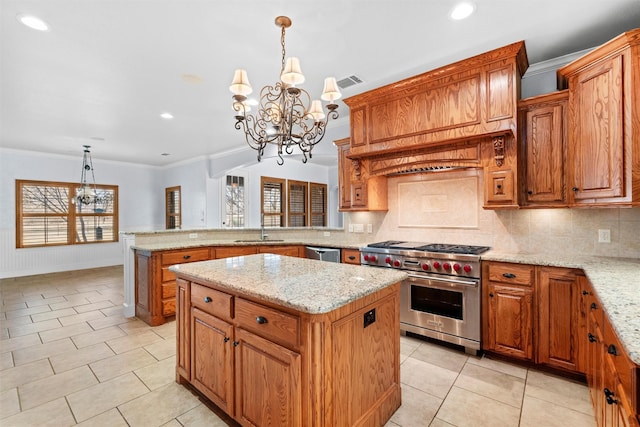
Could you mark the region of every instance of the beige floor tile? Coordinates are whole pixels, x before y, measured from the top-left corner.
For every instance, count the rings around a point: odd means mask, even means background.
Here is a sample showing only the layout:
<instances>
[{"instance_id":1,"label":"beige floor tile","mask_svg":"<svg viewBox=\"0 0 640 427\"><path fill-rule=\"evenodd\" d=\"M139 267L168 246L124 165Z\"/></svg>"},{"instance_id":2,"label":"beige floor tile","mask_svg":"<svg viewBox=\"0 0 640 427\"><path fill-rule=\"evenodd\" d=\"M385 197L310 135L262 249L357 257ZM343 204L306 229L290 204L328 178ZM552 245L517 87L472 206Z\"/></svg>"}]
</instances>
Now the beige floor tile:
<instances>
[{"instance_id":1,"label":"beige floor tile","mask_svg":"<svg viewBox=\"0 0 640 427\"><path fill-rule=\"evenodd\" d=\"M51 311L43 313L35 314L31 315L31 319L35 322L41 322L46 320L55 319L66 316L77 314L77 312L72 308L66 308L64 309Z\"/></svg>"},{"instance_id":2,"label":"beige floor tile","mask_svg":"<svg viewBox=\"0 0 640 427\"><path fill-rule=\"evenodd\" d=\"M63 317L61 317L58 319L63 326L67 326L80 323L98 319L106 317L99 311L89 311L83 313L70 315Z\"/></svg>"},{"instance_id":3,"label":"beige floor tile","mask_svg":"<svg viewBox=\"0 0 640 427\"><path fill-rule=\"evenodd\" d=\"M102 382L107 380L149 365L157 362L156 359L143 349L135 349L129 352L110 357L90 364L90 366L97 378Z\"/></svg>"},{"instance_id":4,"label":"beige floor tile","mask_svg":"<svg viewBox=\"0 0 640 427\"><path fill-rule=\"evenodd\" d=\"M519 423L520 410L519 409L469 391L464 390L454 386L445 399L440 409L437 414L437 418L454 425L459 426L490 427L500 426L501 427L517 427Z\"/></svg>"},{"instance_id":5,"label":"beige floor tile","mask_svg":"<svg viewBox=\"0 0 640 427\"><path fill-rule=\"evenodd\" d=\"M91 332L92 328L86 323L82 323L80 324L73 325L62 327L57 329L40 332L39 334L43 342L48 342L77 335L84 333Z\"/></svg>"},{"instance_id":6,"label":"beige floor tile","mask_svg":"<svg viewBox=\"0 0 640 427\"><path fill-rule=\"evenodd\" d=\"M110 301L106 300L105 301L101 301L94 303L83 305L74 306L74 309L80 313L83 313L91 311L98 310L104 308L112 307L114 306Z\"/></svg>"},{"instance_id":7,"label":"beige floor tile","mask_svg":"<svg viewBox=\"0 0 640 427\"><path fill-rule=\"evenodd\" d=\"M467 363L454 383L455 386L513 406L517 408L521 408L524 392L525 380L515 377L477 365Z\"/></svg>"},{"instance_id":8,"label":"beige floor tile","mask_svg":"<svg viewBox=\"0 0 640 427\"><path fill-rule=\"evenodd\" d=\"M114 315L116 316L111 316L96 320L88 322L93 329L97 330L113 326L117 326L123 324L125 324L131 321L130 319L120 315Z\"/></svg>"},{"instance_id":9,"label":"beige floor tile","mask_svg":"<svg viewBox=\"0 0 640 427\"><path fill-rule=\"evenodd\" d=\"M134 318L126 318L127 322L119 324L118 327L125 331L128 334L135 334L147 331L154 329L141 320Z\"/></svg>"},{"instance_id":10,"label":"beige floor tile","mask_svg":"<svg viewBox=\"0 0 640 427\"><path fill-rule=\"evenodd\" d=\"M15 366L13 362L13 356L12 352L3 352L5 353L0 353L0 371L11 368Z\"/></svg>"},{"instance_id":11,"label":"beige floor tile","mask_svg":"<svg viewBox=\"0 0 640 427\"><path fill-rule=\"evenodd\" d=\"M145 384L149 389L154 390L160 387L175 381L175 373L176 361L175 356L163 360L133 371Z\"/></svg>"},{"instance_id":12,"label":"beige floor tile","mask_svg":"<svg viewBox=\"0 0 640 427\"><path fill-rule=\"evenodd\" d=\"M13 388L0 392L0 420L7 417L11 416L20 412L20 403L17 388ZM2 424L1 420L0 424Z\"/></svg>"},{"instance_id":13,"label":"beige floor tile","mask_svg":"<svg viewBox=\"0 0 640 427\"><path fill-rule=\"evenodd\" d=\"M10 338L8 329L7 328L3 328L1 329L0 330L0 340L6 340Z\"/></svg>"},{"instance_id":14,"label":"beige floor tile","mask_svg":"<svg viewBox=\"0 0 640 427\"><path fill-rule=\"evenodd\" d=\"M126 352L136 348L140 348L145 346L162 340L162 338L156 334L151 329L140 333L126 336L107 341L107 344L118 354Z\"/></svg>"},{"instance_id":15,"label":"beige floor tile","mask_svg":"<svg viewBox=\"0 0 640 427\"><path fill-rule=\"evenodd\" d=\"M541 372L530 370L528 374L525 390L525 399L529 397L533 397L583 413L588 415L592 415L592 408L588 389L586 385Z\"/></svg>"},{"instance_id":16,"label":"beige floor tile","mask_svg":"<svg viewBox=\"0 0 640 427\"><path fill-rule=\"evenodd\" d=\"M0 328L7 328L11 327L24 325L28 324L33 323L32 316L19 316L21 317L17 317L0 321ZM47 313L42 313L45 314Z\"/></svg>"},{"instance_id":17,"label":"beige floor tile","mask_svg":"<svg viewBox=\"0 0 640 427\"><path fill-rule=\"evenodd\" d=\"M17 337L58 328L61 326L60 322L56 319L52 319L44 321L17 326L9 328L9 332L11 337Z\"/></svg>"},{"instance_id":18,"label":"beige floor tile","mask_svg":"<svg viewBox=\"0 0 640 427\"><path fill-rule=\"evenodd\" d=\"M6 352L13 351L18 349L35 345L41 343L40 338L38 334L34 333L34 334L27 335L19 337L0 340L0 352Z\"/></svg>"},{"instance_id":19,"label":"beige floor tile","mask_svg":"<svg viewBox=\"0 0 640 427\"><path fill-rule=\"evenodd\" d=\"M420 345L422 341L415 338L404 336L401 335L400 340L400 348L401 362L411 355Z\"/></svg>"},{"instance_id":20,"label":"beige floor tile","mask_svg":"<svg viewBox=\"0 0 640 427\"><path fill-rule=\"evenodd\" d=\"M57 303L65 301L65 298L62 296L56 296L58 297L44 298L36 299L29 301L27 301L27 307L35 307L40 306Z\"/></svg>"},{"instance_id":21,"label":"beige floor tile","mask_svg":"<svg viewBox=\"0 0 640 427\"><path fill-rule=\"evenodd\" d=\"M521 417L520 427L537 427L541 426L550 427L596 427L595 417L591 414L586 414L543 400L538 399L527 395L524 400Z\"/></svg>"},{"instance_id":22,"label":"beige floor tile","mask_svg":"<svg viewBox=\"0 0 640 427\"><path fill-rule=\"evenodd\" d=\"M388 422L384 424L384 427L402 427L390 420Z\"/></svg>"},{"instance_id":23,"label":"beige floor tile","mask_svg":"<svg viewBox=\"0 0 640 427\"><path fill-rule=\"evenodd\" d=\"M79 423L76 427L128 427L128 425L117 409L114 408L101 414L94 417L90 418L83 422Z\"/></svg>"},{"instance_id":24,"label":"beige floor tile","mask_svg":"<svg viewBox=\"0 0 640 427\"><path fill-rule=\"evenodd\" d=\"M175 338L171 339L166 339L144 346L144 349L154 356L157 360L162 360L172 356L176 354L176 343Z\"/></svg>"},{"instance_id":25,"label":"beige floor tile","mask_svg":"<svg viewBox=\"0 0 640 427\"><path fill-rule=\"evenodd\" d=\"M44 426L58 427L75 425L75 421L71 412L64 398L60 398L43 405L17 414L2 420L2 427L9 427Z\"/></svg>"},{"instance_id":26,"label":"beige floor tile","mask_svg":"<svg viewBox=\"0 0 640 427\"><path fill-rule=\"evenodd\" d=\"M105 316L118 316L116 315L122 316L123 314L123 307L120 305L115 305L112 307L104 308L100 310Z\"/></svg>"},{"instance_id":27,"label":"beige floor tile","mask_svg":"<svg viewBox=\"0 0 640 427\"><path fill-rule=\"evenodd\" d=\"M411 354L411 357L451 371L460 372L469 357L465 353L432 343L424 342Z\"/></svg>"},{"instance_id":28,"label":"beige floor tile","mask_svg":"<svg viewBox=\"0 0 640 427\"><path fill-rule=\"evenodd\" d=\"M171 383L152 392L144 395L117 407L131 427L141 426L159 426L177 417L194 408L200 404L197 397L185 388L176 383Z\"/></svg>"},{"instance_id":29,"label":"beige floor tile","mask_svg":"<svg viewBox=\"0 0 640 427\"><path fill-rule=\"evenodd\" d=\"M401 426L411 426L428 425L437 412L442 402L442 399L435 397L415 388L406 385L402 385L402 406L391 416L391 421Z\"/></svg>"},{"instance_id":30,"label":"beige floor tile","mask_svg":"<svg viewBox=\"0 0 640 427\"><path fill-rule=\"evenodd\" d=\"M67 396L67 400L78 422L84 421L138 397L149 391L145 385L132 373L128 373L109 381L98 384Z\"/></svg>"},{"instance_id":31,"label":"beige floor tile","mask_svg":"<svg viewBox=\"0 0 640 427\"><path fill-rule=\"evenodd\" d=\"M20 349L13 352L15 366L18 366L38 360L47 358L54 355L74 350L77 349L71 340L72 339L67 338L54 341L48 343L40 344Z\"/></svg>"},{"instance_id":32,"label":"beige floor tile","mask_svg":"<svg viewBox=\"0 0 640 427\"><path fill-rule=\"evenodd\" d=\"M7 311L6 314L7 319L10 319L18 317L27 316L34 314L46 312L53 310L47 305L41 306L30 308L18 309L20 310Z\"/></svg>"},{"instance_id":33,"label":"beige floor tile","mask_svg":"<svg viewBox=\"0 0 640 427\"><path fill-rule=\"evenodd\" d=\"M513 376L523 379L526 379L527 373L527 369L518 365L499 360L493 359L484 356L480 358L478 357L469 357L467 363L477 365Z\"/></svg>"},{"instance_id":34,"label":"beige floor tile","mask_svg":"<svg viewBox=\"0 0 640 427\"><path fill-rule=\"evenodd\" d=\"M156 327L151 328L157 334L166 339L171 337L175 337L177 332L176 329L176 325L175 321L171 321Z\"/></svg>"},{"instance_id":35,"label":"beige floor tile","mask_svg":"<svg viewBox=\"0 0 640 427\"><path fill-rule=\"evenodd\" d=\"M418 389L440 398L444 398L453 384L459 373L451 371L411 357L410 357L402 363L400 371L401 383Z\"/></svg>"},{"instance_id":36,"label":"beige floor tile","mask_svg":"<svg viewBox=\"0 0 640 427\"><path fill-rule=\"evenodd\" d=\"M182 424L176 420L178 419L173 419L168 422L164 424L163 424L159 427L183 427L183 424ZM191 427L190 425L189 427Z\"/></svg>"},{"instance_id":37,"label":"beige floor tile","mask_svg":"<svg viewBox=\"0 0 640 427\"><path fill-rule=\"evenodd\" d=\"M94 331L91 332L73 336L71 338L77 347L80 348L93 345L98 343L102 343L108 340L126 335L126 333L116 326L112 326Z\"/></svg>"},{"instance_id":38,"label":"beige floor tile","mask_svg":"<svg viewBox=\"0 0 640 427\"><path fill-rule=\"evenodd\" d=\"M457 427L452 424L446 422L438 418L434 418L430 425L428 426L431 427ZM494 427L498 427L497 425ZM538 426L541 427L543 426Z\"/></svg>"},{"instance_id":39,"label":"beige floor tile","mask_svg":"<svg viewBox=\"0 0 640 427\"><path fill-rule=\"evenodd\" d=\"M199 405L180 416L176 418L180 423L180 425L192 427L227 427L227 424L221 419L211 410L206 406L200 403Z\"/></svg>"},{"instance_id":40,"label":"beige floor tile","mask_svg":"<svg viewBox=\"0 0 640 427\"><path fill-rule=\"evenodd\" d=\"M0 372L0 391L3 391L14 388L27 383L53 375L53 371L47 359L43 359L38 361L5 370Z\"/></svg>"},{"instance_id":41,"label":"beige floor tile","mask_svg":"<svg viewBox=\"0 0 640 427\"><path fill-rule=\"evenodd\" d=\"M78 349L74 346L73 350L60 354L52 356L49 359L54 371L58 374L75 368L102 360L112 356L115 354L105 343L100 343Z\"/></svg>"},{"instance_id":42,"label":"beige floor tile","mask_svg":"<svg viewBox=\"0 0 640 427\"><path fill-rule=\"evenodd\" d=\"M88 366L81 366L81 367L39 380L31 382L22 386L18 387L21 405L23 410L29 409L50 401L70 394L97 384L98 382Z\"/></svg>"},{"instance_id":43,"label":"beige floor tile","mask_svg":"<svg viewBox=\"0 0 640 427\"><path fill-rule=\"evenodd\" d=\"M0 307L0 311L5 312L20 311L27 308L26 302L16 300L16 302L11 303L7 302L1 306Z\"/></svg>"}]
</instances>

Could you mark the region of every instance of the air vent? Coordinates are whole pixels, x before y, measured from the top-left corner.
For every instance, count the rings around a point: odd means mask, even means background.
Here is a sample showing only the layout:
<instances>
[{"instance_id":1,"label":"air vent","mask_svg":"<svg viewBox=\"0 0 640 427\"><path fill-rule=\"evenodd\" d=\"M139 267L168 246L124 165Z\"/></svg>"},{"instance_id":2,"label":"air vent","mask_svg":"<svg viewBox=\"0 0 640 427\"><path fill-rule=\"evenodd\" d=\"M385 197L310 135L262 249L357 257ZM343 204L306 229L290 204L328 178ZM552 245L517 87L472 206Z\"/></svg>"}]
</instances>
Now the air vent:
<instances>
[{"instance_id":1,"label":"air vent","mask_svg":"<svg viewBox=\"0 0 640 427\"><path fill-rule=\"evenodd\" d=\"M435 172L442 172L455 170L460 169L465 169L467 166L430 166L426 167L420 167L399 171L389 175L399 175L416 173Z\"/></svg>"},{"instance_id":2,"label":"air vent","mask_svg":"<svg viewBox=\"0 0 640 427\"><path fill-rule=\"evenodd\" d=\"M354 85L362 83L364 81L355 75L351 75L338 81L337 83L340 88L343 89L350 87Z\"/></svg>"}]
</instances>

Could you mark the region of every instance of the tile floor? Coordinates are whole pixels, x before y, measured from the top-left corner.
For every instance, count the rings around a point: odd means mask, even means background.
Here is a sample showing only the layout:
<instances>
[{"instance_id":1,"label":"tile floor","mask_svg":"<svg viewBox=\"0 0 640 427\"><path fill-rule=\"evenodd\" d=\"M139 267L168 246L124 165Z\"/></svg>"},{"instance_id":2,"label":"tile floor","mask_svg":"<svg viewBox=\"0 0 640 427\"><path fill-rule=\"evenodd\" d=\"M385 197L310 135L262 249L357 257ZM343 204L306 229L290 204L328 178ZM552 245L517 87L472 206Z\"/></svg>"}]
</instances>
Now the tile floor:
<instances>
[{"instance_id":1,"label":"tile floor","mask_svg":"<svg viewBox=\"0 0 640 427\"><path fill-rule=\"evenodd\" d=\"M175 346L175 322L151 328L139 319L122 317L123 285L121 266L0 280L0 422L1 426L223 426L228 425L206 406L190 391L174 382ZM545 426L595 426L586 385L532 370L482 357L471 357L461 352L413 338L401 337L401 375L403 404L388 423L386 427L443 426Z\"/></svg>"}]
</instances>

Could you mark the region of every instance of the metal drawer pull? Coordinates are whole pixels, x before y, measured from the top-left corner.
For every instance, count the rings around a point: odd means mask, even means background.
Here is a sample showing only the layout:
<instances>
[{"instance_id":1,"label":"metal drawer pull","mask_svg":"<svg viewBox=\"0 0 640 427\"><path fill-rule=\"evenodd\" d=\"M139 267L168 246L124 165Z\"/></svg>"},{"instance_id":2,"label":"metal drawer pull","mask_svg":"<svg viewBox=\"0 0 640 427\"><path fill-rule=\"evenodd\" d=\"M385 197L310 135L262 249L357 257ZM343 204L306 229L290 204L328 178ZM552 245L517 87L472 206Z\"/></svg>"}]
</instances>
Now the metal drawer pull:
<instances>
[{"instance_id":1,"label":"metal drawer pull","mask_svg":"<svg viewBox=\"0 0 640 427\"><path fill-rule=\"evenodd\" d=\"M619 401L612 396L614 396L614 392L613 392L607 388L603 388L605 389L603 391L606 398L606 400L607 404L611 405L612 404L617 404L618 402Z\"/></svg>"},{"instance_id":2,"label":"metal drawer pull","mask_svg":"<svg viewBox=\"0 0 640 427\"><path fill-rule=\"evenodd\" d=\"M191 257L191 255L184 255L183 257L186 261L186 259L190 259Z\"/></svg>"},{"instance_id":3,"label":"metal drawer pull","mask_svg":"<svg viewBox=\"0 0 640 427\"><path fill-rule=\"evenodd\" d=\"M618 355L617 350L615 345L611 344L612 345L609 345L607 350L608 354L610 354L616 356Z\"/></svg>"},{"instance_id":4,"label":"metal drawer pull","mask_svg":"<svg viewBox=\"0 0 640 427\"><path fill-rule=\"evenodd\" d=\"M516 275L512 273L505 273L504 272L503 277L510 279L512 279L516 277Z\"/></svg>"},{"instance_id":5,"label":"metal drawer pull","mask_svg":"<svg viewBox=\"0 0 640 427\"><path fill-rule=\"evenodd\" d=\"M585 290L583 290L582 293L582 295L586 295L585 296L589 294L589 292Z\"/></svg>"},{"instance_id":6,"label":"metal drawer pull","mask_svg":"<svg viewBox=\"0 0 640 427\"><path fill-rule=\"evenodd\" d=\"M268 323L267 319L266 318L262 316L258 316L257 318L256 316L256 322L259 324L264 324Z\"/></svg>"},{"instance_id":7,"label":"metal drawer pull","mask_svg":"<svg viewBox=\"0 0 640 427\"><path fill-rule=\"evenodd\" d=\"M208 296L205 296L207 297L204 297L204 301L205 303L209 303L213 300Z\"/></svg>"},{"instance_id":8,"label":"metal drawer pull","mask_svg":"<svg viewBox=\"0 0 640 427\"><path fill-rule=\"evenodd\" d=\"M239 341L234 341L233 343L234 347L237 347L239 345Z\"/></svg>"},{"instance_id":9,"label":"metal drawer pull","mask_svg":"<svg viewBox=\"0 0 640 427\"><path fill-rule=\"evenodd\" d=\"M224 337L224 341L225 343L229 341L231 339L228 337Z\"/></svg>"},{"instance_id":10,"label":"metal drawer pull","mask_svg":"<svg viewBox=\"0 0 640 427\"><path fill-rule=\"evenodd\" d=\"M347 257L351 260L355 260L356 257L352 255Z\"/></svg>"},{"instance_id":11,"label":"metal drawer pull","mask_svg":"<svg viewBox=\"0 0 640 427\"><path fill-rule=\"evenodd\" d=\"M594 335L590 333L588 335L588 341L592 343L596 341L596 339Z\"/></svg>"}]
</instances>

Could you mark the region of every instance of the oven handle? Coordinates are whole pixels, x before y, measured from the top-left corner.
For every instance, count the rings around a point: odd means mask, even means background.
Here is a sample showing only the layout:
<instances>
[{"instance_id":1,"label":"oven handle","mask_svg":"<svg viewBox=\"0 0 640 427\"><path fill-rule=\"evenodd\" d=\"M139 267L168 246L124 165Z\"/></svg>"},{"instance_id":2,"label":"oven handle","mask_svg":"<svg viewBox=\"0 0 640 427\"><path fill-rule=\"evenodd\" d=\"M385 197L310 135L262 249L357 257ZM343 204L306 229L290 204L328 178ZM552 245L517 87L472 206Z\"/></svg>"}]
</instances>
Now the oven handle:
<instances>
[{"instance_id":1,"label":"oven handle","mask_svg":"<svg viewBox=\"0 0 640 427\"><path fill-rule=\"evenodd\" d=\"M426 280L430 280L462 285L473 287L478 287L478 280L471 281L467 281L459 279L451 279L444 277L422 276L424 275L409 274L409 279L407 279L411 281Z\"/></svg>"}]
</instances>

